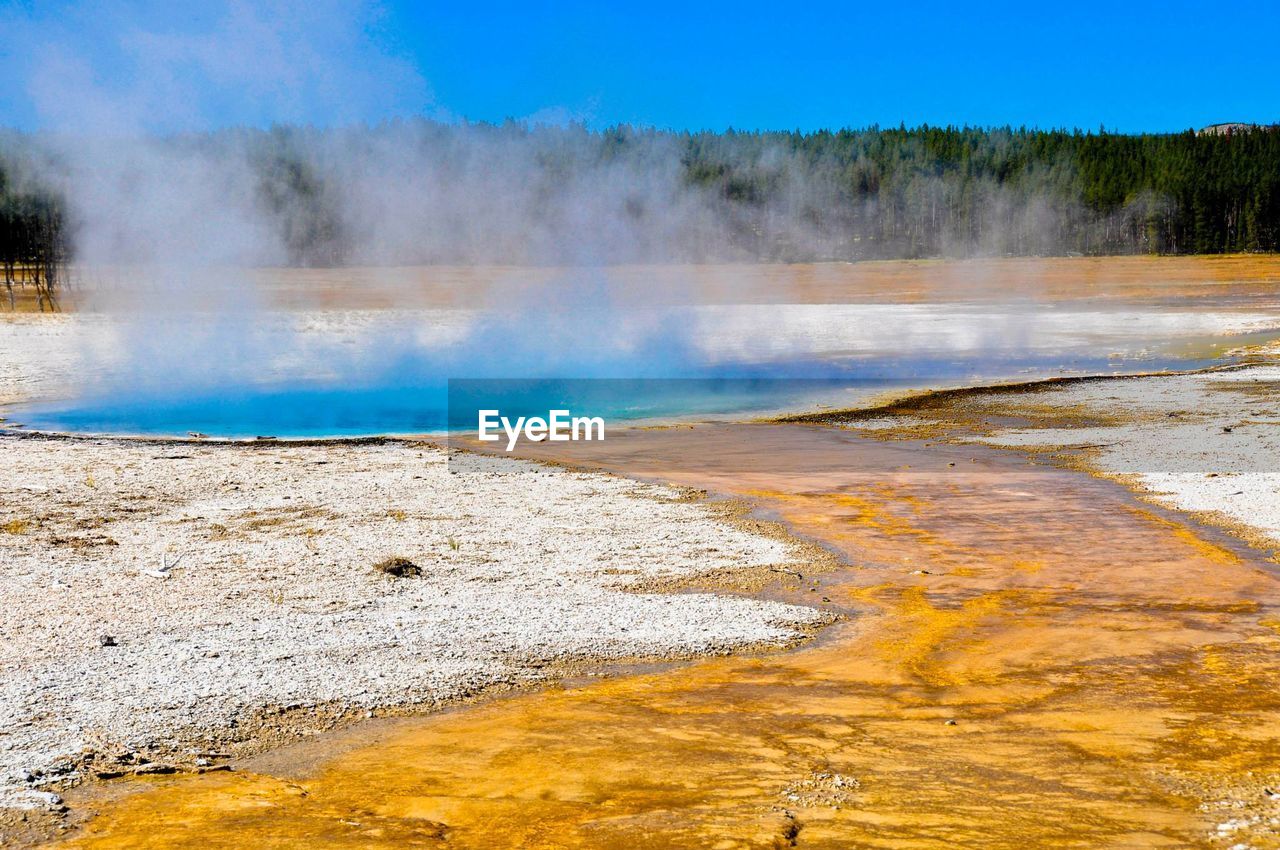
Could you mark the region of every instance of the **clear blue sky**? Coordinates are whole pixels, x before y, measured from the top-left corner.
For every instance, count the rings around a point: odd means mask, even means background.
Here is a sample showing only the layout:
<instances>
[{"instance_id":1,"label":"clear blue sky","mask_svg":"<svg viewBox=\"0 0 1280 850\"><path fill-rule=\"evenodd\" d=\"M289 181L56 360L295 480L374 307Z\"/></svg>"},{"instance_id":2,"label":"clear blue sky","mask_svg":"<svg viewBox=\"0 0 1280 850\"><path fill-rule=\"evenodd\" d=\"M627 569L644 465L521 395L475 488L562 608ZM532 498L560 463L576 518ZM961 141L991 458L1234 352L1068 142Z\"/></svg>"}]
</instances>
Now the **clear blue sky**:
<instances>
[{"instance_id":1,"label":"clear blue sky","mask_svg":"<svg viewBox=\"0 0 1280 850\"><path fill-rule=\"evenodd\" d=\"M416 2L388 0L380 5L332 0L249 2L40 2L0 2L0 24L9 32L0 58L0 123L24 128L95 123L120 115L152 130L270 122L274 119L330 124L418 113L446 119L584 121L595 128L621 122L677 128L803 128L931 123L1003 124L1164 131L1228 120L1279 122L1280 113L1280 1L1199 3L1134 1L1056 3L748 2Z\"/></svg>"}]
</instances>

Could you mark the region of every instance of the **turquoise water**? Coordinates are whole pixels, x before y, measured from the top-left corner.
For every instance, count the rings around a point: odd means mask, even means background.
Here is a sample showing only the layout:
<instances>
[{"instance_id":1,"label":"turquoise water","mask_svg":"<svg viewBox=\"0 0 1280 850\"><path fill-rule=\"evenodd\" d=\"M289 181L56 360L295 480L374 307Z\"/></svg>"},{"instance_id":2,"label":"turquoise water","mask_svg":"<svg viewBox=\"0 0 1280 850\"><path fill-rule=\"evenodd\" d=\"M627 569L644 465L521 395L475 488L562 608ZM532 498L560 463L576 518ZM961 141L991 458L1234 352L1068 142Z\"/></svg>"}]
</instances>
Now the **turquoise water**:
<instances>
[{"instance_id":1,"label":"turquoise water","mask_svg":"<svg viewBox=\"0 0 1280 850\"><path fill-rule=\"evenodd\" d=\"M679 419L737 418L856 405L884 390L932 387L1063 374L1195 368L1210 361L1182 358L1120 362L1111 359L1038 355L989 359L806 361L700 369L664 377L575 379L510 378L405 380L386 376L362 382L151 387L144 391L113 390L66 400L8 409L5 414L28 430L183 437L192 433L228 438L305 438L437 433L475 428L479 408L497 409L506 417L545 415L551 409L568 409L575 415L601 416L610 424Z\"/></svg>"},{"instance_id":2,"label":"turquoise water","mask_svg":"<svg viewBox=\"0 0 1280 850\"><path fill-rule=\"evenodd\" d=\"M309 386L267 387L221 387L173 396L147 395L124 399L86 399L14 411L28 429L95 433L181 436L193 432L229 438L353 436L432 433L475 428L480 408L500 410L505 417L545 415L552 409L569 409L576 415L602 416L608 421L636 421L691 416L733 415L772 408L785 409L809 396L840 388L841 384L808 381L674 380L460 381L449 385L345 387Z\"/></svg>"}]
</instances>

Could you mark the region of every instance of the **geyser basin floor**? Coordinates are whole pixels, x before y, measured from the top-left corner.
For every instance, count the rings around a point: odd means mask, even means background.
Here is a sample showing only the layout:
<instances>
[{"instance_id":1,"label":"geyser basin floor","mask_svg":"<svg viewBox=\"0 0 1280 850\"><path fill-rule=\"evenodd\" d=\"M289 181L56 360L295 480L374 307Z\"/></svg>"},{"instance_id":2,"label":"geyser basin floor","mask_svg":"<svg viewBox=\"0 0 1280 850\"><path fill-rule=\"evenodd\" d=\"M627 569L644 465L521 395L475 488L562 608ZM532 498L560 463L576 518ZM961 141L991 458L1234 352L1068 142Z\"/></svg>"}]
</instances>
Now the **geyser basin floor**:
<instances>
[{"instance_id":1,"label":"geyser basin floor","mask_svg":"<svg viewBox=\"0 0 1280 850\"><path fill-rule=\"evenodd\" d=\"M863 471L867 439L785 445L770 438L736 445L731 463L711 465L727 444L699 428L685 444L631 442L622 467L661 478L685 469L713 490L757 490L757 500L877 570L783 590L791 599L851 610L860 618L802 654L694 665L674 676L612 682L583 696L550 694L414 724L420 735L340 761L298 785L290 777L209 777L144 797L94 826L91 840L135 844L370 844L439 843L431 819L447 822L463 847L520 842L506 813L527 817L533 842L613 846L711 844L708 835L836 844L851 832L870 846L1081 845L1267 846L1268 803L1261 788L1274 757L1274 644L1265 610L1274 589L1252 558L1237 562L1179 526L1146 516L1114 488L1022 486L1003 472L988 481L966 476L973 449L963 449L934 485ZM665 272L669 292L694 303L710 352L867 354L918 343L1044 341L1043 331L1075 337L1096 358L1127 347L1154 327L1196 343L1196 357L1217 355L1211 337L1275 324L1280 257L1107 259L607 270L646 292ZM280 323L293 347L249 358L254 377L301 376L336 364L354 369L407 328L435 342L461 338L467 310L504 300L474 283L481 270L404 270L411 280L380 288L387 270L272 271L262 300L288 309L254 317ZM129 370L149 321L123 330L104 315L0 319L0 404L59 397ZM239 571L267 623L281 616L276 598L311 579L286 571L270 583L281 555L305 565L305 526L283 523L278 549L253 545ZM66 466L64 484L19 494L13 505L66 504L49 529L68 542L112 531L78 527L103 469ZM227 366L227 348L181 337L150 348L161 368L176 354L199 366ZM92 663L100 650L92 625L30 655L71 648ZM44 570L80 563L51 542L36 553ZM368 589L353 582L346 616L359 623ZM396 530L396 519L356 512L359 527ZM745 462L770 458L798 466L797 476ZM313 763L334 756L323 737L310 752ZM483 529L492 518L483 507L462 520ZM499 270L496 276L523 285L529 270ZM129 600L128 613L153 619L153 610ZM288 672L295 662L280 653L270 664ZM96 597L87 596L84 614L101 615ZM173 462L145 457L159 476ZM239 324L240 289L226 319ZM523 592L514 573L498 586ZM161 637L175 624L156 615ZM383 649L359 657L381 664ZM46 583L25 593L53 595Z\"/></svg>"},{"instance_id":2,"label":"geyser basin floor","mask_svg":"<svg viewBox=\"0 0 1280 850\"><path fill-rule=\"evenodd\" d=\"M624 591L634 585L682 585L704 572L744 575L774 567L806 570L812 558L802 547L730 524L723 512L670 489L498 459L480 459L466 470L448 470L442 451L420 444L259 447L0 437L0 732L0 807L47 807L49 790L82 777L131 771L147 761L194 768L199 753L244 751L330 727L337 719L395 706L433 706L493 687L526 684L594 660L712 653L759 642L790 642L825 616L812 608L701 593L670 595ZM377 571L374 564L398 555L410 559L422 575L397 579Z\"/></svg>"},{"instance_id":3,"label":"geyser basin floor","mask_svg":"<svg viewBox=\"0 0 1280 850\"><path fill-rule=\"evenodd\" d=\"M671 671L505 700L412 722L379 744L344 754L302 778L245 773L179 779L106 806L72 847L601 847L634 848L711 847L1167 847L1274 846L1277 805L1268 790L1280 780L1280 632L1274 575L1259 558L1143 507L1119 485L1032 464L1018 455L986 448L879 442L839 429L795 426L719 426L639 432L594 447L599 465L744 496L848 557L851 567L826 576L787 580L784 598L822 600L854 616L812 646L780 654L696 662Z\"/></svg>"}]
</instances>

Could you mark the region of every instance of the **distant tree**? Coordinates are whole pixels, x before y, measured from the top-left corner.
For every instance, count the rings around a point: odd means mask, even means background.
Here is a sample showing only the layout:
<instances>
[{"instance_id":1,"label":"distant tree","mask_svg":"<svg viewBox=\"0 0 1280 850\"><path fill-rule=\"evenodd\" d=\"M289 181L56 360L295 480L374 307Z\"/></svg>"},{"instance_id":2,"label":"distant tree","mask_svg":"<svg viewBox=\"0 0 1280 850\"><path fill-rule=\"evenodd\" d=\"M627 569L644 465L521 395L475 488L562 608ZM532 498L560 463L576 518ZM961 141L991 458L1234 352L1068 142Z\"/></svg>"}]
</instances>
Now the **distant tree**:
<instances>
[{"instance_id":1,"label":"distant tree","mask_svg":"<svg viewBox=\"0 0 1280 850\"><path fill-rule=\"evenodd\" d=\"M247 155L261 212L272 223L288 264L313 267L362 262L563 262L583 259L566 251L567 236L601 239L589 261L736 260L789 261L985 255L1192 253L1280 250L1280 132L1267 127L1226 132L1123 135L1107 132L923 126L811 132L667 132L621 125L595 133L580 125L531 128L520 123L447 125L418 119L336 130L278 127L268 131L234 130L166 142ZM40 310L58 310L74 241L64 203L53 185L12 174L39 144L31 138L12 133L0 139L0 258L7 308L16 309L20 290L32 286ZM364 185L360 157L385 148L400 151L406 182L444 200L391 207L419 218L398 222L400 233L422 234L422 245L389 257L377 234L354 227L351 200ZM673 199L646 194L646 180L653 174L673 176L680 192L698 201L698 215L680 219L678 232L656 212ZM504 195L523 197L529 206L504 217ZM553 202L579 204L583 211L558 209Z\"/></svg>"}]
</instances>

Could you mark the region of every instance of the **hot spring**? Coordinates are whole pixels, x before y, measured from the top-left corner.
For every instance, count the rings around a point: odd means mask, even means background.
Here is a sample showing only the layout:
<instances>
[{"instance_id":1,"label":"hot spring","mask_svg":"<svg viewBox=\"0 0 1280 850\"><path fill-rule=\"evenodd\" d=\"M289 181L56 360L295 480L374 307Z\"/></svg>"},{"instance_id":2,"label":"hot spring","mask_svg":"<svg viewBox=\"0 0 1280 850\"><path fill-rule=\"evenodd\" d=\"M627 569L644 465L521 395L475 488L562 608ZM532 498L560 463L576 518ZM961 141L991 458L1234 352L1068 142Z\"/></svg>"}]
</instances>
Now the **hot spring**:
<instances>
[{"instance_id":1,"label":"hot spring","mask_svg":"<svg viewBox=\"0 0 1280 850\"><path fill-rule=\"evenodd\" d=\"M260 290L256 307L230 283L201 293L210 303L120 304L113 312L77 314L47 339L44 352L15 340L0 355L30 357L36 369L60 367L60 374L25 404L0 409L9 426L41 431L120 435L308 438L430 434L475 428L477 410L488 406L518 416L561 407L606 418L611 424L754 417L860 406L887 392L1069 375L1187 369L1221 361L1229 346L1268 337L1275 318L1250 301L1139 301L1111 305L1080 297L1054 301L945 300L910 302L896 290L845 291L862 303L797 303L789 284L755 282L754 297L781 303L725 303L694 287L682 303L663 303L636 280L612 281L606 273L582 272L461 308L415 302L412 286L385 293L393 308L269 305L270 287ZM352 271L337 292L363 291L378 275Z\"/></svg>"},{"instance_id":2,"label":"hot spring","mask_svg":"<svg viewBox=\"0 0 1280 850\"><path fill-rule=\"evenodd\" d=\"M858 406L887 392L1058 375L1190 368L1208 363L1208 359L1167 356L1128 361L1111 358L1028 355L1022 357L891 360L810 361L702 369L685 376L659 377L412 379L343 383L313 381L160 386L99 392L7 408L8 426L33 431L168 437L204 436L229 439L276 438L344 438L447 433L475 429L479 410L496 409L513 416L544 415L548 410L562 408L602 417L612 424L650 424L687 420L744 419Z\"/></svg>"}]
</instances>

